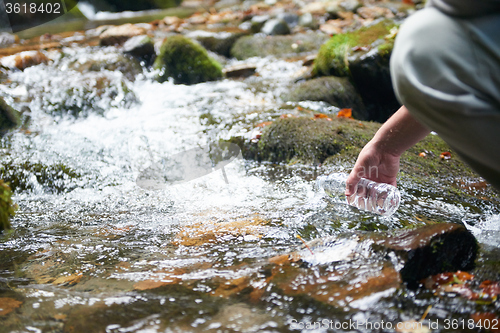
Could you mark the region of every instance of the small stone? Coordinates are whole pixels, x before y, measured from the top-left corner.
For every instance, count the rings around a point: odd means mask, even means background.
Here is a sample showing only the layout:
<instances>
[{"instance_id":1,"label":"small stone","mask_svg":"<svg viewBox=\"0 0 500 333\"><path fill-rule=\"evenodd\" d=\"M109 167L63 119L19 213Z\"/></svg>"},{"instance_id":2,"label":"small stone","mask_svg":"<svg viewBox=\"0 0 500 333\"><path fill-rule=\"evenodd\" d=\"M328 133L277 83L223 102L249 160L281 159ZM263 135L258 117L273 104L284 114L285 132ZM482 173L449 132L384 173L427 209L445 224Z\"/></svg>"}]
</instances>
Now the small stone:
<instances>
[{"instance_id":1,"label":"small stone","mask_svg":"<svg viewBox=\"0 0 500 333\"><path fill-rule=\"evenodd\" d=\"M312 14L310 13L303 13L299 18L298 25L303 26L301 27L313 28L317 25Z\"/></svg>"},{"instance_id":2,"label":"small stone","mask_svg":"<svg viewBox=\"0 0 500 333\"><path fill-rule=\"evenodd\" d=\"M4 99L3 97L0 97L0 137L3 132L12 129L20 125L21 123L20 117L20 113L9 105Z\"/></svg>"},{"instance_id":3,"label":"small stone","mask_svg":"<svg viewBox=\"0 0 500 333\"><path fill-rule=\"evenodd\" d=\"M345 0L340 3L340 7L341 7L345 10L351 12L355 12L358 8L362 6L360 2L357 0Z\"/></svg>"},{"instance_id":4,"label":"small stone","mask_svg":"<svg viewBox=\"0 0 500 333\"><path fill-rule=\"evenodd\" d=\"M293 28L298 25L299 20L299 16L297 14L293 13L288 13L284 12L286 13L281 13L276 16L277 19L282 20L286 22L289 28Z\"/></svg>"},{"instance_id":5,"label":"small stone","mask_svg":"<svg viewBox=\"0 0 500 333\"><path fill-rule=\"evenodd\" d=\"M242 64L244 65L231 66L223 69L223 72L227 78L243 78L251 76L255 73L256 69L255 65Z\"/></svg>"},{"instance_id":6,"label":"small stone","mask_svg":"<svg viewBox=\"0 0 500 333\"><path fill-rule=\"evenodd\" d=\"M250 22L251 24L250 30L251 28L252 33L256 33L260 32L265 23L270 19L269 15L257 15L253 17L252 18Z\"/></svg>"},{"instance_id":7,"label":"small stone","mask_svg":"<svg viewBox=\"0 0 500 333\"><path fill-rule=\"evenodd\" d=\"M261 32L265 33L267 35L285 35L290 34L290 29L288 25L284 20L278 19L271 19L265 23L261 30Z\"/></svg>"},{"instance_id":8,"label":"small stone","mask_svg":"<svg viewBox=\"0 0 500 333\"><path fill-rule=\"evenodd\" d=\"M149 36L145 35L141 35L139 36L135 36L126 41L123 46L123 52L137 58L145 60L149 65L154 59L156 54L155 53L154 42Z\"/></svg>"},{"instance_id":9,"label":"small stone","mask_svg":"<svg viewBox=\"0 0 500 333\"><path fill-rule=\"evenodd\" d=\"M15 35L4 32L3 32L1 33L0 34L0 48L8 47L9 46L17 42L20 39Z\"/></svg>"},{"instance_id":10,"label":"small stone","mask_svg":"<svg viewBox=\"0 0 500 333\"><path fill-rule=\"evenodd\" d=\"M139 27L133 24L123 24L125 25L117 26L113 27L106 30L99 36L100 40L100 46L120 45L124 44L129 38L136 36L143 35L147 32L143 27Z\"/></svg>"}]
</instances>

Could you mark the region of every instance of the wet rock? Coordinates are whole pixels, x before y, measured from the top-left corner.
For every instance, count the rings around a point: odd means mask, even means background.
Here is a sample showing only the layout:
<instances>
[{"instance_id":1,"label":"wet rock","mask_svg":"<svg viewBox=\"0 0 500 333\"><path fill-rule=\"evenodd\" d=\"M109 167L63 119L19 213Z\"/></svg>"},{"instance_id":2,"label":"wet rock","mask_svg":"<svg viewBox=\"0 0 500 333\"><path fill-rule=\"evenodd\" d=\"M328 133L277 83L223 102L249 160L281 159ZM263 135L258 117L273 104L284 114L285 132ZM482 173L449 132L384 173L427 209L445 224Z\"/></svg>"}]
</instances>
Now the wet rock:
<instances>
[{"instance_id":1,"label":"wet rock","mask_svg":"<svg viewBox=\"0 0 500 333\"><path fill-rule=\"evenodd\" d=\"M270 19L270 16L268 15L257 15L253 17L252 16L251 22L250 20L251 26L250 28L252 33L256 33L260 32L265 23Z\"/></svg>"},{"instance_id":2,"label":"wet rock","mask_svg":"<svg viewBox=\"0 0 500 333\"><path fill-rule=\"evenodd\" d=\"M354 118L364 120L368 119L365 107L361 98L355 87L350 82L348 78L343 78L330 76L328 77L322 77L298 83L291 87L289 92L282 97L286 101L304 101L308 100L313 101L324 101L334 106L341 108L351 108L353 111Z\"/></svg>"},{"instance_id":3,"label":"wet rock","mask_svg":"<svg viewBox=\"0 0 500 333\"><path fill-rule=\"evenodd\" d=\"M5 67L12 69L16 69L23 70L29 67L35 66L41 64L45 64L49 62L49 60L45 54L39 51L24 51L17 54L5 57L0 60L0 64Z\"/></svg>"},{"instance_id":4,"label":"wet rock","mask_svg":"<svg viewBox=\"0 0 500 333\"><path fill-rule=\"evenodd\" d=\"M9 130L17 127L21 125L21 116L19 112L13 108L7 103L3 97L0 97L0 138L2 134Z\"/></svg>"},{"instance_id":5,"label":"wet rock","mask_svg":"<svg viewBox=\"0 0 500 333\"><path fill-rule=\"evenodd\" d=\"M303 27L310 28L312 29L317 28L318 25L314 17L311 13L303 13L299 18L298 25L302 26Z\"/></svg>"},{"instance_id":6,"label":"wet rock","mask_svg":"<svg viewBox=\"0 0 500 333\"><path fill-rule=\"evenodd\" d=\"M133 82L139 74L143 72L143 70L138 60L128 55L116 53L108 53L110 54L98 55L94 57L90 56L83 59L79 58L69 63L68 68L75 70L83 74L94 72L100 73L102 77L105 78L105 73L101 73L103 71L118 71L122 73L124 77Z\"/></svg>"},{"instance_id":7,"label":"wet rock","mask_svg":"<svg viewBox=\"0 0 500 333\"><path fill-rule=\"evenodd\" d=\"M284 12L276 15L276 19L285 21L289 28L291 29L298 25L299 21L299 15L296 14L291 12Z\"/></svg>"},{"instance_id":8,"label":"wet rock","mask_svg":"<svg viewBox=\"0 0 500 333\"><path fill-rule=\"evenodd\" d=\"M351 33L337 35L333 37L321 47L314 65L314 72L321 75L345 76L350 77L357 88L368 110L368 120L384 121L399 108L399 103L394 95L389 70L389 60L392 49L394 33L390 31L397 28L391 20L381 22L372 26L363 28Z\"/></svg>"},{"instance_id":9,"label":"wet rock","mask_svg":"<svg viewBox=\"0 0 500 333\"><path fill-rule=\"evenodd\" d=\"M176 35L168 38L166 42L162 45L158 56L154 63L154 69L159 71L157 78L158 82L163 82L171 76L176 84L194 84L202 82L216 80L222 77L222 67L219 63L209 56L206 50L201 46L189 39L180 35Z\"/></svg>"},{"instance_id":10,"label":"wet rock","mask_svg":"<svg viewBox=\"0 0 500 333\"><path fill-rule=\"evenodd\" d=\"M139 36L135 36L131 38L124 43L122 51L126 54L130 55L140 60L140 61L144 61L147 65L151 65L156 57L155 49L153 40L149 36L145 35L141 35Z\"/></svg>"},{"instance_id":11,"label":"wet rock","mask_svg":"<svg viewBox=\"0 0 500 333\"><path fill-rule=\"evenodd\" d=\"M69 191L76 187L74 180L79 179L81 176L73 169L63 164L58 164L46 165L42 163L32 162L28 161L20 163L4 159L0 169L0 178L9 184L13 191L17 193L28 190L36 190L41 188L46 192L52 192L59 193Z\"/></svg>"},{"instance_id":12,"label":"wet rock","mask_svg":"<svg viewBox=\"0 0 500 333\"><path fill-rule=\"evenodd\" d=\"M363 5L357 0L342 0L339 5L345 10L351 12L356 12L357 9Z\"/></svg>"},{"instance_id":13,"label":"wet rock","mask_svg":"<svg viewBox=\"0 0 500 333\"><path fill-rule=\"evenodd\" d=\"M204 47L208 50L218 54L226 57L230 57L230 51L237 39L248 34L244 31L228 32L221 32L215 33L209 32L199 31L185 35L188 37L196 40Z\"/></svg>"},{"instance_id":14,"label":"wet rock","mask_svg":"<svg viewBox=\"0 0 500 333\"><path fill-rule=\"evenodd\" d=\"M280 19L273 19L266 21L266 22L261 29L261 32L267 35L285 35L290 34L290 29L288 25L284 20Z\"/></svg>"},{"instance_id":15,"label":"wet rock","mask_svg":"<svg viewBox=\"0 0 500 333\"><path fill-rule=\"evenodd\" d=\"M133 24L126 24L117 26L106 29L99 37L101 46L121 45L131 38L131 37L143 35L146 33L146 29Z\"/></svg>"},{"instance_id":16,"label":"wet rock","mask_svg":"<svg viewBox=\"0 0 500 333\"><path fill-rule=\"evenodd\" d=\"M462 225L449 223L439 223L412 230L400 231L393 236L376 242L377 246L382 246L387 249L394 252L404 263L403 267L400 271L403 281L407 282L409 287L414 288L418 286L419 281L426 277L440 273L447 272L454 272L459 270L466 271L474 268L478 249L478 245L476 240L472 234Z\"/></svg>"},{"instance_id":17,"label":"wet rock","mask_svg":"<svg viewBox=\"0 0 500 333\"><path fill-rule=\"evenodd\" d=\"M331 120L323 119L312 119L308 117L278 119L263 129L260 139L257 143L247 142L241 143L244 157L261 161L284 162L289 162L293 159L311 163L321 163L330 156L336 155L348 146L362 147L371 137L378 125L369 123L359 126L358 122L347 119L338 119L333 115Z\"/></svg>"},{"instance_id":18,"label":"wet rock","mask_svg":"<svg viewBox=\"0 0 500 333\"><path fill-rule=\"evenodd\" d=\"M256 66L252 65L242 64L243 65L232 66L224 68L223 71L224 75L228 78L243 78L251 76L256 73Z\"/></svg>"},{"instance_id":19,"label":"wet rock","mask_svg":"<svg viewBox=\"0 0 500 333\"><path fill-rule=\"evenodd\" d=\"M241 60L253 57L263 57L270 56L283 57L296 55L298 53L313 52L319 49L324 42L329 38L326 34L312 32L310 33L282 36L260 36L258 35L242 37L238 39L231 50L231 56Z\"/></svg>"},{"instance_id":20,"label":"wet rock","mask_svg":"<svg viewBox=\"0 0 500 333\"><path fill-rule=\"evenodd\" d=\"M11 198L12 196L12 191L8 184L5 183L3 179L2 180L0 176L0 231L10 229L11 225L10 224L10 218L15 215L15 210L17 206L13 203Z\"/></svg>"}]
</instances>

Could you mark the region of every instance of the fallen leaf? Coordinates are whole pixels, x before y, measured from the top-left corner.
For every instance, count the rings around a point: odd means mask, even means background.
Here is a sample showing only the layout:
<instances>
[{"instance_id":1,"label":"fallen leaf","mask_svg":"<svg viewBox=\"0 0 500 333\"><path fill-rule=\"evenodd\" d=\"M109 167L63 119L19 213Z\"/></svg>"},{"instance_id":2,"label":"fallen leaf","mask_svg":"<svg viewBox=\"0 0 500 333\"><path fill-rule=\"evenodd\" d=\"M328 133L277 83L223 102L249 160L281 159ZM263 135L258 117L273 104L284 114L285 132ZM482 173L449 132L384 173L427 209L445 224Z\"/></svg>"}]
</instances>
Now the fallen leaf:
<instances>
[{"instance_id":1,"label":"fallen leaf","mask_svg":"<svg viewBox=\"0 0 500 333\"><path fill-rule=\"evenodd\" d=\"M419 157L426 157L427 154L425 152L421 152L420 154L419 152Z\"/></svg>"},{"instance_id":2,"label":"fallen leaf","mask_svg":"<svg viewBox=\"0 0 500 333\"><path fill-rule=\"evenodd\" d=\"M314 118L312 119L325 119L329 121L332 121L332 119L328 116L324 114L320 113L316 113L318 114L314 114Z\"/></svg>"},{"instance_id":3,"label":"fallen leaf","mask_svg":"<svg viewBox=\"0 0 500 333\"><path fill-rule=\"evenodd\" d=\"M67 315L63 314L57 314L53 316L54 319L60 321L64 321L67 317Z\"/></svg>"},{"instance_id":4,"label":"fallen leaf","mask_svg":"<svg viewBox=\"0 0 500 333\"><path fill-rule=\"evenodd\" d=\"M346 118L353 119L352 116L352 109L350 108L343 108L345 109L341 109L337 114L337 118Z\"/></svg>"},{"instance_id":5,"label":"fallen leaf","mask_svg":"<svg viewBox=\"0 0 500 333\"><path fill-rule=\"evenodd\" d=\"M451 159L451 153L449 152L443 152L440 154L440 158L443 160L447 160Z\"/></svg>"},{"instance_id":6,"label":"fallen leaf","mask_svg":"<svg viewBox=\"0 0 500 333\"><path fill-rule=\"evenodd\" d=\"M18 307L20 307L23 302L16 300L12 298L5 297L1 297L0 300L0 316L3 316L8 314Z\"/></svg>"}]
</instances>

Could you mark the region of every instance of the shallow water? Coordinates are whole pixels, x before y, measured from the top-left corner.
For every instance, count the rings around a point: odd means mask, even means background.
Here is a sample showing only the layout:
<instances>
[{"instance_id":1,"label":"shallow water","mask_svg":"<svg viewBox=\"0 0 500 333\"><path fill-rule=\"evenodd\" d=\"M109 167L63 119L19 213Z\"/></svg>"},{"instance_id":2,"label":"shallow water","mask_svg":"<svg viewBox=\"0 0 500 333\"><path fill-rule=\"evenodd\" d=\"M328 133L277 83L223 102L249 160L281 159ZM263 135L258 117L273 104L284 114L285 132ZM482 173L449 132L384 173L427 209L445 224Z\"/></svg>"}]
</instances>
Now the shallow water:
<instances>
[{"instance_id":1,"label":"shallow water","mask_svg":"<svg viewBox=\"0 0 500 333\"><path fill-rule=\"evenodd\" d=\"M54 64L37 66L10 75L11 83L1 89L15 98L18 104L30 106L32 120L28 131L20 131L2 139L3 160L39 162L48 165L61 163L75 170L81 177L63 180L63 186L71 190L54 193L31 175L31 190L19 192L14 197L20 208L13 222L14 231L1 242L0 280L4 296L20 300L23 304L2 320L7 331L80 332L142 332L211 331L242 332L302 330L356 332L391 332L395 329L380 327L381 321L396 323L420 318L428 306L433 305L428 318L441 321L439 331L454 331L444 326L444 319L468 319L473 312L498 312L498 304L480 305L456 296L438 297L426 290L410 291L401 286L376 289L366 294L342 294L343 289L354 290L389 267L390 261L372 252L368 243L359 240L356 232L369 231L381 232L421 224L423 220L465 222L485 248L480 264L498 260L498 207L492 202L448 201L432 191L407 182L401 183L402 201L400 210L393 217L381 218L330 202L315 192L313 186L316 176L331 171L316 167L263 164L237 159L224 168L225 177L220 169L190 181L166 186L164 190L150 191L137 187L136 180L142 170L162 159L239 134L250 136L254 124L273 119L284 113L297 113L296 104L285 104L279 98L294 74L301 69L301 63L270 59L250 59L245 62L257 64L257 75L241 81L225 80L188 86L152 82L147 72L128 86L139 102L123 106L121 94L103 94L104 112L89 112L87 117L72 118L47 113L47 106L65 97L67 86L98 74L81 74L66 66L71 60L105 56L114 50L85 49L67 50L68 59L54 56ZM298 250L302 253L305 265L291 268L272 268L268 259ZM333 236L333 242L324 251L318 246L311 255L296 235L307 241ZM120 82L122 73L103 71L112 82ZM350 321L361 323L354 328L330 326ZM494 279L497 273L484 270L482 276ZM308 108L325 109L321 103L308 103ZM337 171L348 170L351 166L336 166ZM297 292L301 287L317 296Z\"/></svg>"}]
</instances>

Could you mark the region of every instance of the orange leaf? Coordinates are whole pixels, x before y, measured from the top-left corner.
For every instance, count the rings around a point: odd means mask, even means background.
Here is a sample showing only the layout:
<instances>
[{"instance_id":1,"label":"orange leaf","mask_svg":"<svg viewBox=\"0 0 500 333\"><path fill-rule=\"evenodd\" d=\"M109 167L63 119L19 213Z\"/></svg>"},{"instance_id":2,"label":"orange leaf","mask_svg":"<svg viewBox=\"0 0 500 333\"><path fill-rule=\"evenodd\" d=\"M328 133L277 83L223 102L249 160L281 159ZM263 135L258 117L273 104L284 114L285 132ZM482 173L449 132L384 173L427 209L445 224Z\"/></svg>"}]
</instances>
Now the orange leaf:
<instances>
[{"instance_id":1,"label":"orange leaf","mask_svg":"<svg viewBox=\"0 0 500 333\"><path fill-rule=\"evenodd\" d=\"M419 152L419 157L426 157L426 153L425 152L421 152L420 154Z\"/></svg>"},{"instance_id":2,"label":"orange leaf","mask_svg":"<svg viewBox=\"0 0 500 333\"><path fill-rule=\"evenodd\" d=\"M413 0L403 0L402 2L405 4L411 5L415 5L414 4Z\"/></svg>"},{"instance_id":3,"label":"orange leaf","mask_svg":"<svg viewBox=\"0 0 500 333\"><path fill-rule=\"evenodd\" d=\"M352 109L348 108L343 108L345 109L341 109L337 114L337 118L346 118L353 119L352 116Z\"/></svg>"},{"instance_id":4,"label":"orange leaf","mask_svg":"<svg viewBox=\"0 0 500 333\"><path fill-rule=\"evenodd\" d=\"M471 273L461 271L457 271L454 275L461 281L463 282L472 280L474 279L474 275L470 274Z\"/></svg>"},{"instance_id":5,"label":"orange leaf","mask_svg":"<svg viewBox=\"0 0 500 333\"><path fill-rule=\"evenodd\" d=\"M325 120L331 121L332 119L326 115L321 113L317 113L319 114L314 114L314 119L327 119Z\"/></svg>"},{"instance_id":6,"label":"orange leaf","mask_svg":"<svg viewBox=\"0 0 500 333\"><path fill-rule=\"evenodd\" d=\"M443 160L446 160L451 159L451 153L449 152L443 152L440 154L440 158Z\"/></svg>"}]
</instances>

